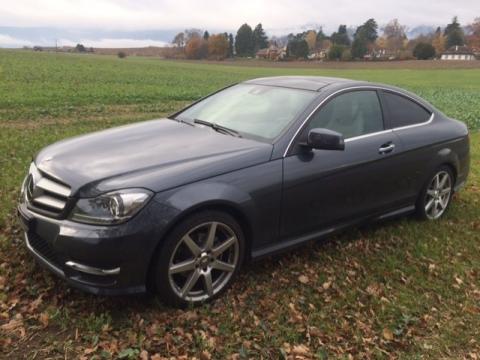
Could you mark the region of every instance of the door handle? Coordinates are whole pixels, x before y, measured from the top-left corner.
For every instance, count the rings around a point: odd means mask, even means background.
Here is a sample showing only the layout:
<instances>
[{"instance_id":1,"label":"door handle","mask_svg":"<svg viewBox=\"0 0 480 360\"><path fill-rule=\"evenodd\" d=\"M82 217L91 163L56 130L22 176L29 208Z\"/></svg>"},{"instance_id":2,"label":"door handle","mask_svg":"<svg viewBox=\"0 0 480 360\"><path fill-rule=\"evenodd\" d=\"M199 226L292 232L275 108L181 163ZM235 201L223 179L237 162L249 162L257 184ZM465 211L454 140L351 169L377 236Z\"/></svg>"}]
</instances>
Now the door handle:
<instances>
[{"instance_id":1,"label":"door handle","mask_svg":"<svg viewBox=\"0 0 480 360\"><path fill-rule=\"evenodd\" d=\"M390 142L390 143L383 144L379 149L379 154L386 154L391 152L395 149L395 145L394 144Z\"/></svg>"}]
</instances>

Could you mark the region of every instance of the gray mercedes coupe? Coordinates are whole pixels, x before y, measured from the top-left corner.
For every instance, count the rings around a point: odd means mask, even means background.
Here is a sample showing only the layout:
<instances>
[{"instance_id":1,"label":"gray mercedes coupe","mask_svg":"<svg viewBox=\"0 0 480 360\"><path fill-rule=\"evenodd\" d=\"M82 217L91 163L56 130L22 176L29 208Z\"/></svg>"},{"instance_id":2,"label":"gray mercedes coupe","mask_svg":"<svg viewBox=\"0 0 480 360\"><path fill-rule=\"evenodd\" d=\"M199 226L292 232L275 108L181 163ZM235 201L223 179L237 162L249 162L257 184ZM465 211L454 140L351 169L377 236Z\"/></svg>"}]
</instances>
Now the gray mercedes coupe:
<instances>
[{"instance_id":1,"label":"gray mercedes coupe","mask_svg":"<svg viewBox=\"0 0 480 360\"><path fill-rule=\"evenodd\" d=\"M469 171L469 137L466 125L448 117L420 97L398 88L380 84L325 77L271 77L250 80L225 88L198 101L168 118L136 123L62 141L45 148L35 156L23 184L18 212L25 234L26 246L39 262L74 286L98 294L122 294L155 291L165 303L175 306L201 303L219 296L230 285L243 263L328 235L355 224L411 213L428 221L436 221L445 214L454 193L464 185Z\"/></svg>"}]
</instances>

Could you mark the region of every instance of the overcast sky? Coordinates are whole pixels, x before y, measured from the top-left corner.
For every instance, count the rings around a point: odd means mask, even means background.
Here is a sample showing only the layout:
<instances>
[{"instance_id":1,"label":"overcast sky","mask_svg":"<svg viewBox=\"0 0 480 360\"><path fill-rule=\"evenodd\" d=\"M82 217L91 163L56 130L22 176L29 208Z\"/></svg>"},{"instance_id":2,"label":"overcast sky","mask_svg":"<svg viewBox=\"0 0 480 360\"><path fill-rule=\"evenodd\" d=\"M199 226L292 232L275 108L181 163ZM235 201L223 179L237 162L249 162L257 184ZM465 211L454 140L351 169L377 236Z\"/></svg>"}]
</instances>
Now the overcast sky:
<instances>
[{"instance_id":1,"label":"overcast sky","mask_svg":"<svg viewBox=\"0 0 480 360\"><path fill-rule=\"evenodd\" d=\"M281 34L304 29L309 26L317 26L322 25L327 32L334 30L340 23L355 27L372 16L381 25L394 18L411 28L422 25L446 25L454 15L458 16L461 23L465 24L480 16L480 0L394 0L337 0L333 1L313 0L244 0L240 1L214 0L193 1L189 0L0 0L0 46L28 45L39 41L38 33L25 31L20 38L18 33L8 28L24 28L31 27L56 28L55 37L62 36L61 31L65 31L65 36L61 39L65 44L82 40L95 42L87 45L98 46L116 39L118 46L118 41L133 41L132 46L138 41L146 42L151 41L153 46L170 40L171 31L192 27L217 31L233 31L245 22L254 25L261 22L269 34ZM164 30L164 36L157 32L156 38L131 39L121 36L134 31ZM80 38L91 35L96 30L124 33L105 38ZM78 39L71 34L77 33Z\"/></svg>"}]
</instances>

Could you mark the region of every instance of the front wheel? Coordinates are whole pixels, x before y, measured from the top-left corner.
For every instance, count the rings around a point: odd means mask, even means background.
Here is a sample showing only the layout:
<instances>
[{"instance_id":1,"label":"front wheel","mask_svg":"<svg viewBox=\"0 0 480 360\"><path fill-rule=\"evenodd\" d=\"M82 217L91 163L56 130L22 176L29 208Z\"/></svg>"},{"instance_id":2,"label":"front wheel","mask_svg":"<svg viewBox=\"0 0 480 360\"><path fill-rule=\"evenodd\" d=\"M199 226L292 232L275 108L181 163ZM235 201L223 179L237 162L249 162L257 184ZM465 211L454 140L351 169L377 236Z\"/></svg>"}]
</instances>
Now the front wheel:
<instances>
[{"instance_id":1,"label":"front wheel","mask_svg":"<svg viewBox=\"0 0 480 360\"><path fill-rule=\"evenodd\" d=\"M214 299L226 290L238 272L244 256L244 236L241 228L234 218L226 213L215 211L197 213L189 217L176 226L167 238L165 243L158 257L155 270L155 280L156 288L161 299L170 306L184 307L189 304L195 305Z\"/></svg>"},{"instance_id":2,"label":"front wheel","mask_svg":"<svg viewBox=\"0 0 480 360\"><path fill-rule=\"evenodd\" d=\"M423 219L430 220L437 220L442 216L449 206L453 193L453 188L454 178L452 172L448 166L442 166L435 171L433 175L424 187L417 202L416 208L418 216Z\"/></svg>"}]
</instances>

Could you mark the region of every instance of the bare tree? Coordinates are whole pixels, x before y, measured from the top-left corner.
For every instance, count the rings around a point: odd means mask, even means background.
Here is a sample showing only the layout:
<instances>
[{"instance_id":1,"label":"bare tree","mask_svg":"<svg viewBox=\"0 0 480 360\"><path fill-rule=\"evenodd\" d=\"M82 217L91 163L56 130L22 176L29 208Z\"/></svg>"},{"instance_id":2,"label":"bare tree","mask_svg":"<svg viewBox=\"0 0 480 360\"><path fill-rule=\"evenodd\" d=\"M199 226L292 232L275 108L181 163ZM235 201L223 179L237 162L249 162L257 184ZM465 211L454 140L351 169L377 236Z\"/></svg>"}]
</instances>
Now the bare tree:
<instances>
[{"instance_id":1,"label":"bare tree","mask_svg":"<svg viewBox=\"0 0 480 360\"><path fill-rule=\"evenodd\" d=\"M185 33L181 32L176 35L175 36L172 42L172 43L176 45L177 47L182 48L185 46Z\"/></svg>"},{"instance_id":2,"label":"bare tree","mask_svg":"<svg viewBox=\"0 0 480 360\"><path fill-rule=\"evenodd\" d=\"M383 28L384 36L386 40L386 44L388 49L393 51L396 53L403 49L405 40L407 40L406 34L406 26L400 24L397 19L393 19Z\"/></svg>"}]
</instances>

